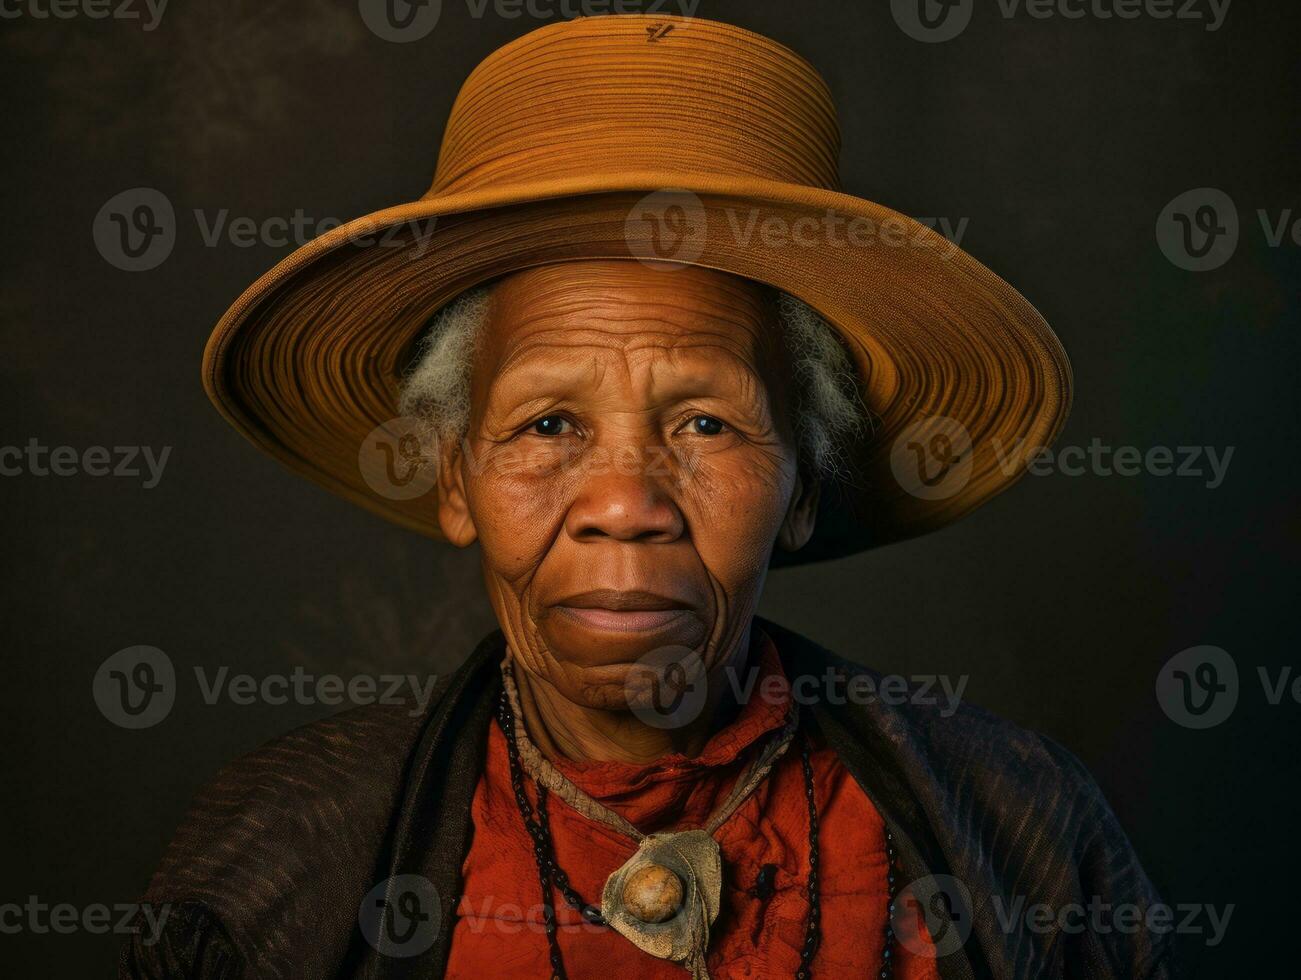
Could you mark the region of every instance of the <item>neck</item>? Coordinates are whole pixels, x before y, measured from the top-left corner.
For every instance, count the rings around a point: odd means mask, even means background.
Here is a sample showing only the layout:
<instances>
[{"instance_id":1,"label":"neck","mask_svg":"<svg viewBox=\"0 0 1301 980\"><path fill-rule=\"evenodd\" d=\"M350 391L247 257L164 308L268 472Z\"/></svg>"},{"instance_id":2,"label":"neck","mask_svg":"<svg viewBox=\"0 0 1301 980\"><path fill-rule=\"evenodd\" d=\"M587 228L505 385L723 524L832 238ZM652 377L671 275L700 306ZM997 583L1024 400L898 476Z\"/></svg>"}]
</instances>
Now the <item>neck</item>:
<instances>
[{"instance_id":1,"label":"neck","mask_svg":"<svg viewBox=\"0 0 1301 980\"><path fill-rule=\"evenodd\" d=\"M738 675L748 656L751 631L748 627L731 654L721 659L708 676L708 690L704 708L696 719L678 728L662 729L644 723L632 712L597 709L578 704L565 697L547 681L518 668L514 672L524 724L533 743L548 760L592 761L597 762L612 761L643 766L669 754L682 754L693 758L702 752L730 698L726 675L730 666Z\"/></svg>"}]
</instances>

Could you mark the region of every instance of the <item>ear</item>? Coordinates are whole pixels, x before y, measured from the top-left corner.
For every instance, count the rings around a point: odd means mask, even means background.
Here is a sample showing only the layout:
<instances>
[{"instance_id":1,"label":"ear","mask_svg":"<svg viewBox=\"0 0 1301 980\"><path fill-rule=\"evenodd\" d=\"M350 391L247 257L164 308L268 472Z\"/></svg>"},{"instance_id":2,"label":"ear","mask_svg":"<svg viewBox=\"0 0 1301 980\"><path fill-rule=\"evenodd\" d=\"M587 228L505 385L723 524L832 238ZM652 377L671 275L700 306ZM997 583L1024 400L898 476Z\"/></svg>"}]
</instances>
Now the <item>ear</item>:
<instances>
[{"instance_id":1,"label":"ear","mask_svg":"<svg viewBox=\"0 0 1301 980\"><path fill-rule=\"evenodd\" d=\"M461 440L441 439L439 445L438 498L438 518L440 527L447 541L458 547L467 547L477 539L477 530L471 517L466 490L464 467L468 457Z\"/></svg>"},{"instance_id":2,"label":"ear","mask_svg":"<svg viewBox=\"0 0 1301 980\"><path fill-rule=\"evenodd\" d=\"M797 551L809 542L815 527L822 482L801 470L797 471L795 484L789 504L777 537L777 544L785 551Z\"/></svg>"}]
</instances>

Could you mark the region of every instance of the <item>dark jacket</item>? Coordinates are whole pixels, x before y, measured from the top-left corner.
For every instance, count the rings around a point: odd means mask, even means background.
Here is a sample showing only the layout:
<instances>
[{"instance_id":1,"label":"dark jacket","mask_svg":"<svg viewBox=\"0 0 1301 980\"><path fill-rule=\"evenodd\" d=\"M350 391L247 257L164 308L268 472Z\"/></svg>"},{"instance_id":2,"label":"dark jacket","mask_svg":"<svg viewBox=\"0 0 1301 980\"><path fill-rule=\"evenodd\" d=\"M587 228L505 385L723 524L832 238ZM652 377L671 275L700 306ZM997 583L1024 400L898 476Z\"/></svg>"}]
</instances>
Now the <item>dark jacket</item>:
<instances>
[{"instance_id":1,"label":"dark jacket","mask_svg":"<svg viewBox=\"0 0 1301 980\"><path fill-rule=\"evenodd\" d=\"M123 949L119 976L155 980L262 978L428 978L442 975L448 952L462 862L469 846L471 801L482 767L504 642L499 631L486 638L462 667L442 684L423 716L412 718L405 706L367 706L303 727L232 763L196 798L143 899L169 912L160 940L150 945L138 935ZM966 936L960 947L937 960L944 979L1082 977L1165 978L1171 976L1170 936L1130 930L1045 928L1026 913L1041 902L1053 915L1069 906L1133 904L1141 917L1158 898L1096 784L1077 759L1053 742L965 704L947 718L935 706L853 699L837 704L825 698L802 715L839 756L895 833L903 882L927 879L917 890L933 934ZM379 883L400 874L423 875L443 897L438 937L424 954L402 958L381 956L357 927L361 900ZM775 641L788 676L873 674L774 624L758 621ZM950 899L929 900L931 875ZM971 907L954 896L965 886Z\"/></svg>"}]
</instances>

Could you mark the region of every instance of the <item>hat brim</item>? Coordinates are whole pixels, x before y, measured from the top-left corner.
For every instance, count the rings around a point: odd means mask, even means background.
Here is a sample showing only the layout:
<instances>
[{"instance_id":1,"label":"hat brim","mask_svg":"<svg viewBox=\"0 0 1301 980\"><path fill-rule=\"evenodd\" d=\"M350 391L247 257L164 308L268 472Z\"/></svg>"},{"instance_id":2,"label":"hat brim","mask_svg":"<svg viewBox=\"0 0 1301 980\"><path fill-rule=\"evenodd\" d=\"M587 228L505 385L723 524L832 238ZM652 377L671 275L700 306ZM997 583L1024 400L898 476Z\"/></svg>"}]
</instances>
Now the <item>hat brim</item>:
<instances>
[{"instance_id":1,"label":"hat brim","mask_svg":"<svg viewBox=\"0 0 1301 980\"><path fill-rule=\"evenodd\" d=\"M437 310L465 289L521 268L562 261L662 257L761 281L805 300L839 331L855 362L874 424L852 463L852 479L825 487L814 539L800 552L774 554L775 566L837 557L931 531L955 521L1018 480L1034 448L1051 444L1070 407L1070 366L1061 345L1041 316L1016 290L937 232L881 205L832 191L765 180L658 173L622 175L618 180L569 179L517 184L426 199L377 212L335 229L295 251L252 285L221 318L208 342L203 362L204 388L223 416L255 445L312 481L380 516L432 538L439 538L436 484L424 479L421 492L391 485L391 460L374 451L377 431L399 439L398 387L422 329ZM652 220L641 224L634 210L652 196L661 207L669 193L698 206L696 230L676 252L649 251Z\"/></svg>"}]
</instances>

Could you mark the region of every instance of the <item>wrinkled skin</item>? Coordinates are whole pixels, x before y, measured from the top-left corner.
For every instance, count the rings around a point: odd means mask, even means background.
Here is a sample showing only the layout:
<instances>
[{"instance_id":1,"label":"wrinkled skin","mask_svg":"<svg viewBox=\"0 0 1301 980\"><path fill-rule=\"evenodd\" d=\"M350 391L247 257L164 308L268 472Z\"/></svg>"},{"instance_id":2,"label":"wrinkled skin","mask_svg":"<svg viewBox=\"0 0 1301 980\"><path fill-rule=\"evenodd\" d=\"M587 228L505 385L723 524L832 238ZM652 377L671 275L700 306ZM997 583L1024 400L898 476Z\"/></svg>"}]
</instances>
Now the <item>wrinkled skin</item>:
<instances>
[{"instance_id":1,"label":"wrinkled skin","mask_svg":"<svg viewBox=\"0 0 1301 980\"><path fill-rule=\"evenodd\" d=\"M612 261L555 264L512 274L494 287L485 331L472 368L470 428L462 444L441 447L439 521L448 540L459 546L480 542L485 583L512 656L530 733L548 756L645 762L675 750L692 754L702 749L727 690L722 668L745 663L752 624L772 547L799 548L812 534L817 502L816 481L801 476L785 393L789 388L769 295L754 283L712 270ZM638 658L667 647L693 650L708 677L708 710L678 730L647 726L631 710L625 686Z\"/></svg>"}]
</instances>

